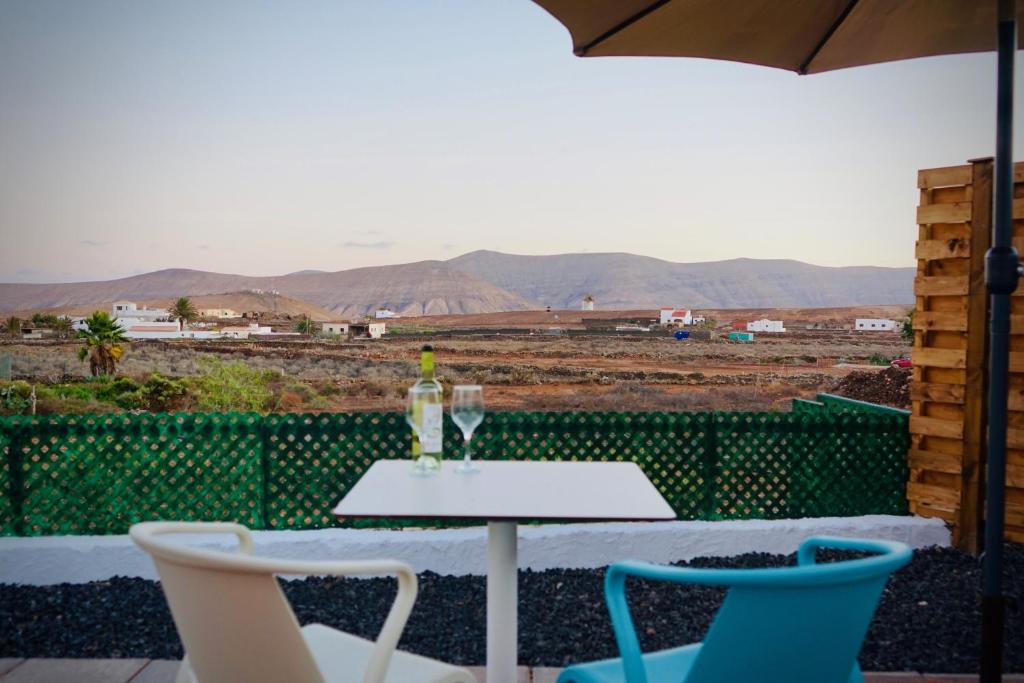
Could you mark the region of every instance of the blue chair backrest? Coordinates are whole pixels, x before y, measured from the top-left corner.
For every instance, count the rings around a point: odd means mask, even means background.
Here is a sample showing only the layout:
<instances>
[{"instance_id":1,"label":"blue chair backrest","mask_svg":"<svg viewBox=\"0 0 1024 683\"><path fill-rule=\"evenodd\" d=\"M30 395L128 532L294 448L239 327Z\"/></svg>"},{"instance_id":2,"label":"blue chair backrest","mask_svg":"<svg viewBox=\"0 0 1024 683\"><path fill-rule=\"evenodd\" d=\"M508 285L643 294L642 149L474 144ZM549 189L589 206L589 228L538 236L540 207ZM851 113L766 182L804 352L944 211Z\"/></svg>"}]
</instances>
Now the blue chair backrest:
<instances>
[{"instance_id":1,"label":"blue chair backrest","mask_svg":"<svg viewBox=\"0 0 1024 683\"><path fill-rule=\"evenodd\" d=\"M907 563L912 554L905 544L847 539L813 538L801 545L798 567L755 570L721 570L722 584L731 586L727 596L712 624L685 683L722 683L732 681L756 681L760 683L847 683L889 574ZM833 547L882 553L867 558L824 564L813 564L817 547Z\"/></svg>"}]
</instances>

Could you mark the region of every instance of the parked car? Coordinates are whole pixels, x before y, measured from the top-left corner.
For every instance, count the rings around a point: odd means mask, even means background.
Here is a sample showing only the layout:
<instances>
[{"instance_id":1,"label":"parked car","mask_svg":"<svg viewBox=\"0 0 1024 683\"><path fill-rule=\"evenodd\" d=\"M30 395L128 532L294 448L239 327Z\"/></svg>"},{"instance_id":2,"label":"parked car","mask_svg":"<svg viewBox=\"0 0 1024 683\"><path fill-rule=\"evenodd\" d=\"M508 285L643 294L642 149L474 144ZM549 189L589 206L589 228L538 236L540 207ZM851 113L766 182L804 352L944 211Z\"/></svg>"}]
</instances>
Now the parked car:
<instances>
[{"instance_id":1,"label":"parked car","mask_svg":"<svg viewBox=\"0 0 1024 683\"><path fill-rule=\"evenodd\" d=\"M891 360L890 366L896 368L912 368L912 362L910 358L905 357L902 357Z\"/></svg>"}]
</instances>

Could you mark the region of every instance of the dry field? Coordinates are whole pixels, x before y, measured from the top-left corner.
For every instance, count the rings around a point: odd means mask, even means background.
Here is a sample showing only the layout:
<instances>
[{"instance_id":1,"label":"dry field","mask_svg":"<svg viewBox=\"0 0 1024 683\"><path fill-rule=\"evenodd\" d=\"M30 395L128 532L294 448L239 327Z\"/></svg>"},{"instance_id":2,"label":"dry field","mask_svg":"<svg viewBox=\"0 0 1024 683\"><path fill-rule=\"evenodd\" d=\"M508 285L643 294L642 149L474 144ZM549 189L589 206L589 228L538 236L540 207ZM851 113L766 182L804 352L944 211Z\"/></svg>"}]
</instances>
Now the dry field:
<instances>
[{"instance_id":1,"label":"dry field","mask_svg":"<svg viewBox=\"0 0 1024 683\"><path fill-rule=\"evenodd\" d=\"M758 334L755 343L676 341L663 332L639 336L466 335L454 332L429 336L395 336L378 341L338 342L145 341L131 344L120 367L123 374L140 380L154 371L173 378L198 374L200 357L212 355L274 372L280 379L279 410L400 410L404 391L417 377L419 347L427 341L435 347L438 374L445 384L472 383L485 385L490 407L508 410L749 410L786 409L791 398L828 390L852 370L869 368L870 358L891 358L910 350L895 333L796 331L777 335ZM11 353L14 377L47 384L87 375L87 366L76 359L77 343L8 343L0 346L0 354Z\"/></svg>"}]
</instances>

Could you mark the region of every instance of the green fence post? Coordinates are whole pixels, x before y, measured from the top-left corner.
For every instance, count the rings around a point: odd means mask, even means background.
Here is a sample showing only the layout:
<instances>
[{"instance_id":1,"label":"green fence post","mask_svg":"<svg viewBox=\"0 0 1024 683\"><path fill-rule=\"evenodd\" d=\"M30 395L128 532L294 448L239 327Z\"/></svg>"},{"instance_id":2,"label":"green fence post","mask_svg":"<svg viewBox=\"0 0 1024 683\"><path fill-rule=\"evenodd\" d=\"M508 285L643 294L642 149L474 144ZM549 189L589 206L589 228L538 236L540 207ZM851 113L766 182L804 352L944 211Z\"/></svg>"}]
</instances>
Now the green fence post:
<instances>
[{"instance_id":1,"label":"green fence post","mask_svg":"<svg viewBox=\"0 0 1024 683\"><path fill-rule=\"evenodd\" d=\"M719 466L717 451L718 443L717 431L718 425L717 413L709 412L705 414L707 421L707 425L705 430L704 449L705 462L704 473L704 494L706 507L703 516L705 520L715 519L715 489L714 478Z\"/></svg>"},{"instance_id":2,"label":"green fence post","mask_svg":"<svg viewBox=\"0 0 1024 683\"><path fill-rule=\"evenodd\" d=\"M24 475L22 463L22 444L25 430L20 418L10 418L6 423L5 427L10 430L8 449L9 484L12 526L13 532L17 537L25 535L24 508Z\"/></svg>"}]
</instances>

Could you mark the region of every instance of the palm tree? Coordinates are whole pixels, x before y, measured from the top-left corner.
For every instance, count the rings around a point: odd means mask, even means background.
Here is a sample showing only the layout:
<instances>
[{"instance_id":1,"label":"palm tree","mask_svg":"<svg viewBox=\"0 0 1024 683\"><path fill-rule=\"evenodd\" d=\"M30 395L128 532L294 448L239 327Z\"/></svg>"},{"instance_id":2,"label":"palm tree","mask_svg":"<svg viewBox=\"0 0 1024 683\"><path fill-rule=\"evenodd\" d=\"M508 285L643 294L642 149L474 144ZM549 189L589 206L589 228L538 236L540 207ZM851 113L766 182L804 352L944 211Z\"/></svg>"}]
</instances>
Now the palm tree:
<instances>
[{"instance_id":1,"label":"palm tree","mask_svg":"<svg viewBox=\"0 0 1024 683\"><path fill-rule=\"evenodd\" d=\"M10 337L14 338L20 335L21 329L21 319L15 316L11 316L5 321L4 326L5 330Z\"/></svg>"},{"instance_id":2,"label":"palm tree","mask_svg":"<svg viewBox=\"0 0 1024 683\"><path fill-rule=\"evenodd\" d=\"M189 323L193 322L199 317L198 312L188 297L180 297L168 311L172 317L181 321L183 326L183 329L187 327Z\"/></svg>"},{"instance_id":3,"label":"palm tree","mask_svg":"<svg viewBox=\"0 0 1024 683\"><path fill-rule=\"evenodd\" d=\"M114 375L116 371L116 365L124 353L124 345L129 342L116 318L103 311L97 311L84 321L86 329L78 331L76 336L84 341L85 345L79 349L79 358L83 361L88 357L92 376L107 375Z\"/></svg>"},{"instance_id":4,"label":"palm tree","mask_svg":"<svg viewBox=\"0 0 1024 683\"><path fill-rule=\"evenodd\" d=\"M307 336L314 336L318 330L315 322L311 320L308 315L300 319L295 326L296 331Z\"/></svg>"},{"instance_id":5,"label":"palm tree","mask_svg":"<svg viewBox=\"0 0 1024 683\"><path fill-rule=\"evenodd\" d=\"M61 339L65 339L73 329L73 322L71 318L67 316L61 316L54 319L52 324L52 328Z\"/></svg>"}]
</instances>

